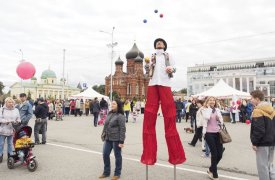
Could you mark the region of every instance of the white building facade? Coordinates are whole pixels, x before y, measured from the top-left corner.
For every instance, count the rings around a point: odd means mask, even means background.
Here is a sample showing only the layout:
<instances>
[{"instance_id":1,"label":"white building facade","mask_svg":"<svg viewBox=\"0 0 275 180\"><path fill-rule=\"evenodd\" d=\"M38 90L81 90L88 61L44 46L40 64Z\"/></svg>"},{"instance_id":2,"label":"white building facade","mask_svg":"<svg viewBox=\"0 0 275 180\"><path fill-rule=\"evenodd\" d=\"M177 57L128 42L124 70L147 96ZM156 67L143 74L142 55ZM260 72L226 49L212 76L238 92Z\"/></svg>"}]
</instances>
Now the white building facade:
<instances>
[{"instance_id":1,"label":"white building facade","mask_svg":"<svg viewBox=\"0 0 275 180\"><path fill-rule=\"evenodd\" d=\"M207 90L212 87L221 79L222 79L233 88L246 92L250 92L254 90L258 89L263 91L266 97L275 97L275 57L271 58L267 58L246 60L218 63L207 64L201 65L197 65L193 67L188 67L187 72L187 96L200 93Z\"/></svg>"},{"instance_id":2,"label":"white building facade","mask_svg":"<svg viewBox=\"0 0 275 180\"><path fill-rule=\"evenodd\" d=\"M46 99L49 98L56 99L60 99L62 98L63 90L63 81L62 77L58 82L55 72L49 69L42 72L40 82L37 82L37 78L33 77L30 82L22 82L24 83L17 82L13 84L10 88L11 92L11 96L19 97L19 94L25 92L23 93L30 94L30 95L32 99L36 99L42 97ZM64 86L64 98L66 99L72 95L74 95L80 93L80 89L73 87L69 86L65 79Z\"/></svg>"}]
</instances>

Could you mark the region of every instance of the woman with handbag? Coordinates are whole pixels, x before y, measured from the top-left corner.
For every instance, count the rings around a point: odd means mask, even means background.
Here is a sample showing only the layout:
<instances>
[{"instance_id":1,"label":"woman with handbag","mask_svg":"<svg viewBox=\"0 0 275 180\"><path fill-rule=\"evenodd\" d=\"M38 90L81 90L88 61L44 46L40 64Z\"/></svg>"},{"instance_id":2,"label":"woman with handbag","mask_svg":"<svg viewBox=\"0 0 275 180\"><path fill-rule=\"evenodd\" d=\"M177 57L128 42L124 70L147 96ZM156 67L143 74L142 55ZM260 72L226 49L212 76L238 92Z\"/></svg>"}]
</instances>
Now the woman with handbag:
<instances>
[{"instance_id":1,"label":"woman with handbag","mask_svg":"<svg viewBox=\"0 0 275 180\"><path fill-rule=\"evenodd\" d=\"M100 179L109 177L111 172L110 155L110 154L113 148L114 149L115 161L115 165L116 165L114 173L112 180L116 180L120 178L122 166L122 159L121 150L124 146L125 134L126 133L125 118L123 110L123 104L118 100L116 100L112 102L111 106L111 110L109 113L105 122L101 137L104 142L103 150L104 170L103 174L99 177Z\"/></svg>"},{"instance_id":2,"label":"woman with handbag","mask_svg":"<svg viewBox=\"0 0 275 180\"><path fill-rule=\"evenodd\" d=\"M210 149L211 155L211 165L209 169L207 172L210 178L214 180L218 180L217 166L219 162L222 158L223 150L223 146L220 140L219 132L220 128L220 124L221 126L223 124L223 120L222 116L221 111L217 106L217 99L214 97L208 97L205 103L205 105L208 107L203 110L204 121L203 124L203 134L205 134L205 139Z\"/></svg>"}]
</instances>

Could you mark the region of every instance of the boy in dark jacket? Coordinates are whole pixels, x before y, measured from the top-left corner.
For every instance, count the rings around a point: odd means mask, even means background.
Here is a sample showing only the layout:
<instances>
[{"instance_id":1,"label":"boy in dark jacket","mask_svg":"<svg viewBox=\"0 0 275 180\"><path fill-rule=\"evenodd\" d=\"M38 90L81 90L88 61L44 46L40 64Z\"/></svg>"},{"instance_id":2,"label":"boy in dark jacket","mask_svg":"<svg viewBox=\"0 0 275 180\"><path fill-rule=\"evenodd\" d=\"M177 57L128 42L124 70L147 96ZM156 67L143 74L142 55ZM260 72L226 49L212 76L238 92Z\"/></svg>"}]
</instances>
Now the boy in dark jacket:
<instances>
[{"instance_id":1,"label":"boy in dark jacket","mask_svg":"<svg viewBox=\"0 0 275 180\"><path fill-rule=\"evenodd\" d=\"M273 166L274 149L275 143L275 117L274 119L275 113L273 108L270 103L264 102L264 94L260 90L256 90L251 92L251 101L255 108L252 114L252 120L250 136L253 150L256 152L256 159L259 178L261 180L275 180L275 170Z\"/></svg>"}]
</instances>

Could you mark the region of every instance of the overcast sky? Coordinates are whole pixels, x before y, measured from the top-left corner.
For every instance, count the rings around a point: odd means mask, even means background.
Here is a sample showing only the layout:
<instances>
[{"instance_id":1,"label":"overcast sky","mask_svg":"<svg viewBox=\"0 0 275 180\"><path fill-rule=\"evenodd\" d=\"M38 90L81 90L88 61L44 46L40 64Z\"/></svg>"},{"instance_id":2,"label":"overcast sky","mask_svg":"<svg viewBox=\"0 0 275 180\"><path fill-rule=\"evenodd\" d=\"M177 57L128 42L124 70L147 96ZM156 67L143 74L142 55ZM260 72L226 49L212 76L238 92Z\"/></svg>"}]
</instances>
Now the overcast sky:
<instances>
[{"instance_id":1,"label":"overcast sky","mask_svg":"<svg viewBox=\"0 0 275 180\"><path fill-rule=\"evenodd\" d=\"M114 25L114 41L119 44L114 48L115 52L114 62L120 55L126 66L125 55L136 41L138 48L148 57L154 52L153 41L159 37L164 38L168 44L167 52L172 53L176 62L177 70L172 89L177 90L186 87L186 79L187 67L197 64L216 62L223 62L242 59L275 57L275 0L269 0L160 0L156 1L142 0L137 1L125 0L46 0L42 1L32 0L0 0L1 4L0 9L0 81L9 86L20 80L16 73L16 68L21 58L21 53L18 49L22 49L24 59L34 64L37 71L35 76L40 79L42 71L49 68L56 72L59 80L62 75L63 49L66 49L66 56L65 73L68 77L69 83L75 86L79 82L86 82L91 85L104 84L105 78L111 71L110 49L105 45L111 42L111 35L100 31L111 32ZM164 13L164 17L160 19L159 13ZM154 13L155 9L159 10L158 14ZM147 19L147 23L143 23L143 19Z\"/></svg>"}]
</instances>

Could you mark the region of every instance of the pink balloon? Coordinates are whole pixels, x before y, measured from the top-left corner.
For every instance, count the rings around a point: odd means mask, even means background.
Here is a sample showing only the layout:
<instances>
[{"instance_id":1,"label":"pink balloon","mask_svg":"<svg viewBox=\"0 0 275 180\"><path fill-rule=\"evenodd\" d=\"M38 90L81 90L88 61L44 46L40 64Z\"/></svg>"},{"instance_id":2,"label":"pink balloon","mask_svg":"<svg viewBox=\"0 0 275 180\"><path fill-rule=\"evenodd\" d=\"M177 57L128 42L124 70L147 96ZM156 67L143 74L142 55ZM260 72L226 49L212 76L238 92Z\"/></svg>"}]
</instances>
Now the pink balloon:
<instances>
[{"instance_id":1,"label":"pink balloon","mask_svg":"<svg viewBox=\"0 0 275 180\"><path fill-rule=\"evenodd\" d=\"M20 63L17 67L16 71L19 77L25 80L32 78L35 74L36 71L34 65L29 62L24 61Z\"/></svg>"},{"instance_id":2,"label":"pink balloon","mask_svg":"<svg viewBox=\"0 0 275 180\"><path fill-rule=\"evenodd\" d=\"M249 119L248 118L245 122L247 123L245 124L250 124L251 123Z\"/></svg>"}]
</instances>

